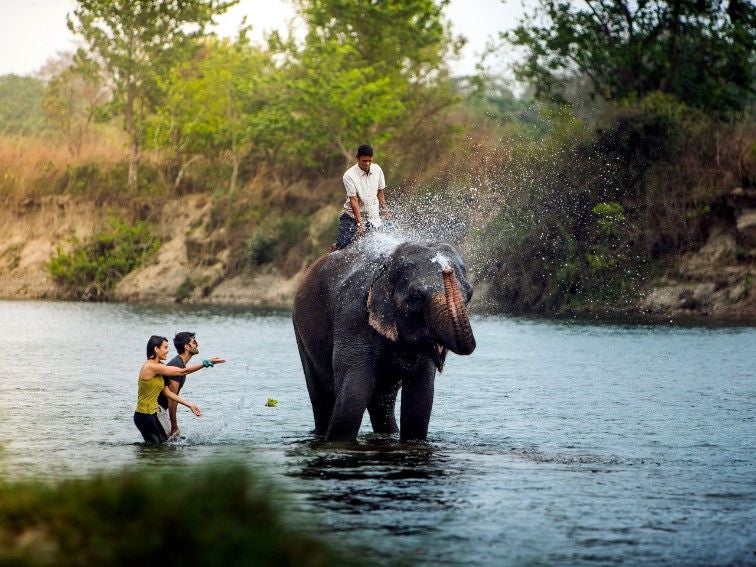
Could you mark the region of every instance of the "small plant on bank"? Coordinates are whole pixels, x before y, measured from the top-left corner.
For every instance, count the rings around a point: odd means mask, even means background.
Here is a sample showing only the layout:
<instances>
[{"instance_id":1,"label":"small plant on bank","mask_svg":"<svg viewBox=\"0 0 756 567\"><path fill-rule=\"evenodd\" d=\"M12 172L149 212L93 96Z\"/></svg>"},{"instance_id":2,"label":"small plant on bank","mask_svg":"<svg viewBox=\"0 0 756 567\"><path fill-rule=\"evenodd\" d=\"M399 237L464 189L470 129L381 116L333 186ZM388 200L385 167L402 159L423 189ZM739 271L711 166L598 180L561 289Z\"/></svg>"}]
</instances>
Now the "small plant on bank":
<instances>
[{"instance_id":1,"label":"small plant on bank","mask_svg":"<svg viewBox=\"0 0 756 567\"><path fill-rule=\"evenodd\" d=\"M190 297L196 287L197 283L191 277L186 277L176 290L175 294L175 300L177 303L181 303Z\"/></svg>"},{"instance_id":2,"label":"small plant on bank","mask_svg":"<svg viewBox=\"0 0 756 567\"><path fill-rule=\"evenodd\" d=\"M258 229L250 239L248 247L248 256L250 266L255 267L261 266L272 261L274 258L272 247L275 241L264 231Z\"/></svg>"},{"instance_id":3,"label":"small plant on bank","mask_svg":"<svg viewBox=\"0 0 756 567\"><path fill-rule=\"evenodd\" d=\"M272 262L279 266L286 266L286 260L294 255L294 264L298 265L312 250L308 240L309 219L302 215L288 214L272 222L265 222L255 230L248 243L248 258L250 267L255 268Z\"/></svg>"},{"instance_id":4,"label":"small plant on bank","mask_svg":"<svg viewBox=\"0 0 756 567\"><path fill-rule=\"evenodd\" d=\"M106 298L108 294L122 277L143 264L156 253L160 246L160 241L145 222L141 221L131 224L113 217L108 220L108 229L94 236L85 242L80 242L75 236L71 240L71 250L67 252L58 247L55 254L48 263L48 271L56 283L64 287L73 296L79 299L99 299Z\"/></svg>"}]
</instances>

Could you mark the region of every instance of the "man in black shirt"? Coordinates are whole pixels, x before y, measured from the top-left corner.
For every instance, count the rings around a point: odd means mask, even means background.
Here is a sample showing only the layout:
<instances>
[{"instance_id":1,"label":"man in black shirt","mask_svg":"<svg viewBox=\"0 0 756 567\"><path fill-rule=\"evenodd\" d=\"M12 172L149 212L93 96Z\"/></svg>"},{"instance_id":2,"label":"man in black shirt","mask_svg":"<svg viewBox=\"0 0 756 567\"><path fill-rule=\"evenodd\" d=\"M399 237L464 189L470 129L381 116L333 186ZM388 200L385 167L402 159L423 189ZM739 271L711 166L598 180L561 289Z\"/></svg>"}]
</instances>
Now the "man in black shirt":
<instances>
[{"instance_id":1,"label":"man in black shirt","mask_svg":"<svg viewBox=\"0 0 756 567\"><path fill-rule=\"evenodd\" d=\"M165 365L185 368L193 356L199 353L198 344L194 332L179 332L174 337L173 342L178 354ZM179 432L177 421L177 403L168 399L161 393L157 401L161 407L168 410L170 422L170 431L166 432L169 438L176 436ZM186 376L177 376L175 377L164 377L165 382L172 392L178 395L184 384Z\"/></svg>"}]
</instances>

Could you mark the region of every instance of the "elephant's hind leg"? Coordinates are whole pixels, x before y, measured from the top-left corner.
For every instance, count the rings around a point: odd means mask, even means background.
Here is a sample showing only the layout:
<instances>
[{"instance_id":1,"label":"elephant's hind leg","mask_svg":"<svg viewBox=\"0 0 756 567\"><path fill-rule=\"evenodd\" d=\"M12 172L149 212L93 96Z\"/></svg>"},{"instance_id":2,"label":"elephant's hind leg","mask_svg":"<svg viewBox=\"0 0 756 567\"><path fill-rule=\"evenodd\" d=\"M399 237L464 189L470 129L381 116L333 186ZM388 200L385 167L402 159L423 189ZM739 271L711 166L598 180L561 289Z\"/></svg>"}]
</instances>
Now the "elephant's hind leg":
<instances>
[{"instance_id":1,"label":"elephant's hind leg","mask_svg":"<svg viewBox=\"0 0 756 567\"><path fill-rule=\"evenodd\" d=\"M307 387L312 407L315 424L315 435L323 437L326 436L333 411L335 399L331 389L327 386L329 379L320 375L317 370L316 365L310 358L297 333L295 332L299 352L305 377Z\"/></svg>"}]
</instances>

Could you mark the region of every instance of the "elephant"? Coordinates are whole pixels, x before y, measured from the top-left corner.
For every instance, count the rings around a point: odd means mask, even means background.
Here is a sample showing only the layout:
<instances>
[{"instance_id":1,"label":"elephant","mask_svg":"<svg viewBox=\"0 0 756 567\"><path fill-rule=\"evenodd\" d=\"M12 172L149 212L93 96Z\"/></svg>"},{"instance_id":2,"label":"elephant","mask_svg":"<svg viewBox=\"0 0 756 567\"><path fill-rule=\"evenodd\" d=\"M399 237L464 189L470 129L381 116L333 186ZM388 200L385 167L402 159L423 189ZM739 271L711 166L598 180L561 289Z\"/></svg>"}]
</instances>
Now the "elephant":
<instances>
[{"instance_id":1,"label":"elephant","mask_svg":"<svg viewBox=\"0 0 756 567\"><path fill-rule=\"evenodd\" d=\"M293 312L294 331L315 421L315 435L330 441L352 441L356 438L366 409L375 433L399 433L401 440L425 440L427 435L433 401L436 370L442 372L447 351L462 355L470 355L476 346L466 307L473 294L460 253L449 243L401 241L382 246L369 235L343 249L322 256L307 269L295 293ZM396 424L395 403L401 387L400 428Z\"/></svg>"}]
</instances>

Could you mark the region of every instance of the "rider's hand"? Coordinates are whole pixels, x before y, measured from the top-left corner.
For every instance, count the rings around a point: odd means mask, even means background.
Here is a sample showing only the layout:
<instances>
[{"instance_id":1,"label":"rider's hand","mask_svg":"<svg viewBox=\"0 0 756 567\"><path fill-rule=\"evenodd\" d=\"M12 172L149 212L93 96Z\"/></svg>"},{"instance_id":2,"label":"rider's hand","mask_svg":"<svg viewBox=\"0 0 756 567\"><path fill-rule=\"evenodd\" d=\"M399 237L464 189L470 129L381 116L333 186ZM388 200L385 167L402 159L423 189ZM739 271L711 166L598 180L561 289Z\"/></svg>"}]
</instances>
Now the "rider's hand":
<instances>
[{"instance_id":1,"label":"rider's hand","mask_svg":"<svg viewBox=\"0 0 756 567\"><path fill-rule=\"evenodd\" d=\"M358 222L356 226L357 228L357 234L360 236L364 235L366 231L366 228L364 222L360 221L361 222Z\"/></svg>"}]
</instances>

